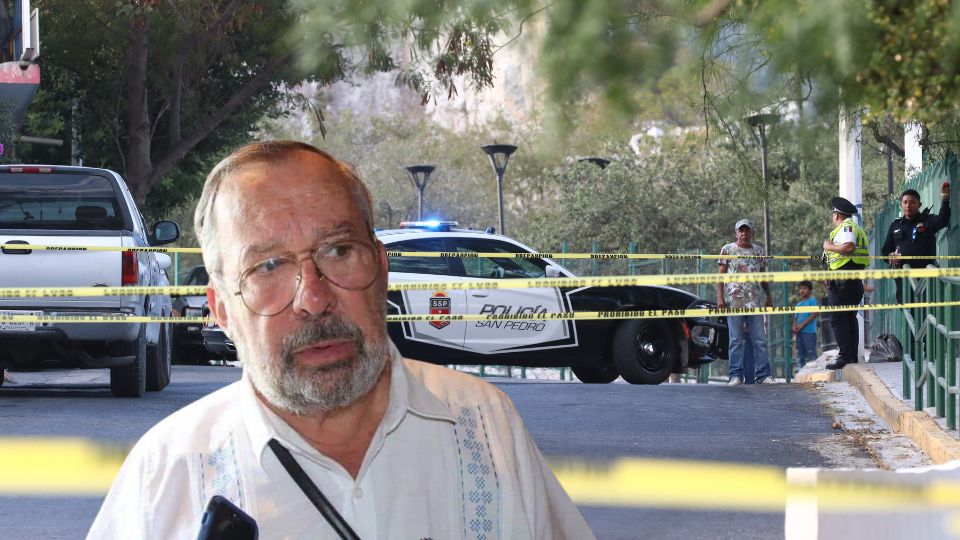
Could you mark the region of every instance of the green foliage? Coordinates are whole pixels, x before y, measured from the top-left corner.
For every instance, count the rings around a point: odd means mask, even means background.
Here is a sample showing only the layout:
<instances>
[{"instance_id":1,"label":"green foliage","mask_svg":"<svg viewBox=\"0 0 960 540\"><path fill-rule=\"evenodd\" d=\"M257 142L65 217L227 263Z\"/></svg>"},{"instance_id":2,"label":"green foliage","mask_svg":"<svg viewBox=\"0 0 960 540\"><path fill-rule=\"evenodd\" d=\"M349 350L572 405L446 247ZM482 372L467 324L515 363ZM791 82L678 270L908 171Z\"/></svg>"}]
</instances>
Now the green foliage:
<instances>
[{"instance_id":1,"label":"green foliage","mask_svg":"<svg viewBox=\"0 0 960 540\"><path fill-rule=\"evenodd\" d=\"M412 165L431 164L436 166L424 192L424 218L456 219L463 227L484 228L497 223L496 202L496 177L487 157L480 149L481 145L493 142L497 129L494 125L462 132L454 132L435 125L424 118L405 118L397 116L371 117L346 114L329 121L327 137L307 141L354 165L371 189L375 202L375 225L384 228L397 226L400 221L417 219L417 191L404 167ZM264 137L304 139L301 131L292 129L286 121L268 122L264 129ZM518 190L518 172L525 160L520 152L517 159L511 159L505 189L509 195ZM515 209L507 208L507 228L516 224L514 216ZM516 139L505 131L501 131L501 142Z\"/></svg>"},{"instance_id":2,"label":"green foliage","mask_svg":"<svg viewBox=\"0 0 960 540\"><path fill-rule=\"evenodd\" d=\"M505 174L505 219L508 234L538 249L557 252L565 240L570 251L590 251L595 241L603 252L625 252L632 241L641 253L717 252L724 243L734 240L733 225L741 216L753 219L757 228L757 241L762 243L764 196L770 201L773 253L817 257L830 226L829 200L837 193L837 162L836 123L812 123L802 127L793 122L784 122L769 129L770 184L765 191L759 183L760 147L744 131L737 151L731 140L714 137L706 141L704 128L670 128L660 137L642 137L639 156L626 144L628 129L592 120L560 138L548 132L517 132L502 122L460 133L442 128L423 118L347 116L330 120L328 139L310 141L354 164L373 192L377 226L388 227L387 203L393 212L389 225L416 218L416 190L404 169L406 165L431 164L437 167L425 191L425 216L459 220L462 226L482 229L497 222L496 180L488 160L479 147L494 140L519 144ZM863 147L866 222L886 196L886 159L872 146ZM283 120L266 125L262 136L274 138L301 138L301 131ZM612 160L605 169L577 160L576 156L599 156ZM601 271L626 272L625 267L603 263ZM811 267L812 261L793 262L793 268ZM591 271L575 263L569 265L578 271Z\"/></svg>"},{"instance_id":3,"label":"green foliage","mask_svg":"<svg viewBox=\"0 0 960 540\"><path fill-rule=\"evenodd\" d=\"M841 0L811 0L800 2L758 1L739 3L729 17L745 22L763 42L764 49L778 72L789 74L800 73L813 80L825 102L834 102L839 94L849 105L862 105L877 113L888 113L901 122L912 120L935 122L952 113L960 103L960 25L960 14L955 3L945 0L869 0L861 2L848 2Z\"/></svg>"},{"instance_id":4,"label":"green foliage","mask_svg":"<svg viewBox=\"0 0 960 540\"><path fill-rule=\"evenodd\" d=\"M0 163L6 163L15 162L12 158L12 151L15 147L18 141L18 135L16 127L11 116L11 110L12 106L6 102L0 102Z\"/></svg>"},{"instance_id":5,"label":"green foliage","mask_svg":"<svg viewBox=\"0 0 960 540\"><path fill-rule=\"evenodd\" d=\"M857 3L844 0L559 0L546 4L524 0L428 0L343 2L300 0L310 14L297 31L321 35L347 47L357 47L370 64L403 66L399 79L428 98L456 93L455 74L481 88L492 85L491 69L498 46L538 23L546 26L540 57L554 103L572 113L568 106L582 96L600 96L623 111L644 111L649 92L678 68L700 78L700 108L717 124L784 100L806 100L817 106L808 108L807 115L834 116L841 101L851 110L867 107L867 120L888 114L898 121L918 120L931 125L951 118L960 103L960 6L947 0L865 0ZM322 40L304 56L305 65L317 65L318 50L328 50ZM398 39L410 46L391 52L389 45Z\"/></svg>"},{"instance_id":6,"label":"green foliage","mask_svg":"<svg viewBox=\"0 0 960 540\"><path fill-rule=\"evenodd\" d=\"M243 3L220 29L216 22L230 2L226 0L190 0L178 2L89 0L80 9L74 0L41 0L38 4L43 22L43 82L30 108L24 130L28 134L65 140L64 148L23 145L22 160L66 165L74 154L86 165L114 169L130 181L138 180L130 175L128 93L131 82L130 35L147 31L149 42L147 73L147 128L143 136L150 138L150 162L156 164L171 156L180 141L198 132L202 137L164 178L158 180L147 199L146 213L157 217L196 197L208 167L228 150L249 141L261 117L283 115L287 109L286 86L302 81L303 73L289 68L281 71L212 131L204 133L204 123L267 66L286 51L285 32L296 16L285 0L259 0ZM179 121L181 136L176 141L171 130L172 114L176 100L173 73L181 60L183 64Z\"/></svg>"}]
</instances>

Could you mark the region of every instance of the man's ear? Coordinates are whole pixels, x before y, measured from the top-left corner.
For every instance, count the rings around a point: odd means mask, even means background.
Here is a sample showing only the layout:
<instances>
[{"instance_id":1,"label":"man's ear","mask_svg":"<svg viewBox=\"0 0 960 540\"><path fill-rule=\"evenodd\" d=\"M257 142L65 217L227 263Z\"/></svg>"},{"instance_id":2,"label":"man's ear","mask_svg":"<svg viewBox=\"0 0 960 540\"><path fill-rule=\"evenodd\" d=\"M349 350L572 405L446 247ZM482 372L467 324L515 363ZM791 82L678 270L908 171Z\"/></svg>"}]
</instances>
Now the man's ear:
<instances>
[{"instance_id":1,"label":"man's ear","mask_svg":"<svg viewBox=\"0 0 960 540\"><path fill-rule=\"evenodd\" d=\"M207 290L207 295L208 305L211 314L218 325L227 333L228 321L226 310L223 301L219 298L215 289L213 286L208 285Z\"/></svg>"},{"instance_id":2,"label":"man's ear","mask_svg":"<svg viewBox=\"0 0 960 540\"><path fill-rule=\"evenodd\" d=\"M376 243L378 250L378 257L379 255L381 273L385 283L387 282L388 278L389 268L388 263L388 259L385 246L378 239Z\"/></svg>"}]
</instances>

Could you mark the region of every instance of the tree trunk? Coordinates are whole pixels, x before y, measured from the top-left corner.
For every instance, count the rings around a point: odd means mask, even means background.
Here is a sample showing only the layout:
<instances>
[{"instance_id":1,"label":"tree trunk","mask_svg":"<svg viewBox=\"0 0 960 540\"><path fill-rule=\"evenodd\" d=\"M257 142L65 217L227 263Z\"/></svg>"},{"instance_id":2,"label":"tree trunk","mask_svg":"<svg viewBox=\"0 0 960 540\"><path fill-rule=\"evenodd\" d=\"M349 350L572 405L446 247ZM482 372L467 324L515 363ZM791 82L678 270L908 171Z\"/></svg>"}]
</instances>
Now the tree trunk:
<instances>
[{"instance_id":1,"label":"tree trunk","mask_svg":"<svg viewBox=\"0 0 960 540\"><path fill-rule=\"evenodd\" d=\"M183 70L185 59L185 54L181 53L176 60L171 82L171 89L169 119L169 145L174 146L180 142L181 138L181 130Z\"/></svg>"},{"instance_id":2,"label":"tree trunk","mask_svg":"<svg viewBox=\"0 0 960 540\"><path fill-rule=\"evenodd\" d=\"M129 39L130 45L127 68L127 93L128 97L127 126L128 137L126 167L124 178L138 206L142 207L150 187L150 178L153 167L151 159L151 137L152 133L147 100L148 41L146 16L141 14L134 17Z\"/></svg>"}]
</instances>

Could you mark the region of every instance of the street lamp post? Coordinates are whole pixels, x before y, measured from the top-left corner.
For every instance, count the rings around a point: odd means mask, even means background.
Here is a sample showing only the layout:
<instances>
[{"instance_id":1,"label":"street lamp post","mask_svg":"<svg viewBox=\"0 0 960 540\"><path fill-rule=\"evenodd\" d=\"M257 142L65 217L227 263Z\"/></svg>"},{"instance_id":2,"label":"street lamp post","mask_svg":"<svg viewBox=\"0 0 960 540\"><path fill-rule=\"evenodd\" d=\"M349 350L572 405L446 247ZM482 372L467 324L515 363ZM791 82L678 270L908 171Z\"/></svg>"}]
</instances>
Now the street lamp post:
<instances>
[{"instance_id":1,"label":"street lamp post","mask_svg":"<svg viewBox=\"0 0 960 540\"><path fill-rule=\"evenodd\" d=\"M503 176L505 171L510 157L517 149L515 145L500 144L482 145L482 150L487 153L497 176L498 186L498 204L499 230L500 234L505 234L503 207L503 188L502 190Z\"/></svg>"},{"instance_id":2,"label":"street lamp post","mask_svg":"<svg viewBox=\"0 0 960 540\"><path fill-rule=\"evenodd\" d=\"M423 193L430 178L430 174L434 171L435 167L431 165L417 165L405 167L409 174L414 185L418 190L418 220L422 220L423 202Z\"/></svg>"},{"instance_id":3,"label":"street lamp post","mask_svg":"<svg viewBox=\"0 0 960 540\"><path fill-rule=\"evenodd\" d=\"M771 255L770 224L768 182L767 150L766 137L765 133L767 124L771 124L779 120L780 115L773 113L759 113L746 117L746 121L750 127L751 133L759 143L761 148L761 167L764 189L764 249L767 255ZM759 135L753 130L754 126L758 128Z\"/></svg>"}]
</instances>

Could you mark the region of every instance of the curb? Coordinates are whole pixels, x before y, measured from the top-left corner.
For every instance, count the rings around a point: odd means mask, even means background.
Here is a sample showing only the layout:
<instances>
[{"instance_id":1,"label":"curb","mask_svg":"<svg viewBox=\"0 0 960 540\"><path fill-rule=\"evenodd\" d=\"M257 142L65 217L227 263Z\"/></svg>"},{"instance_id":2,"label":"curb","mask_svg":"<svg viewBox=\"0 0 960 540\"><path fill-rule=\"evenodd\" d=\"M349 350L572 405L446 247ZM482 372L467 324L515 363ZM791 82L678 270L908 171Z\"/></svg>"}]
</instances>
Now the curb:
<instances>
[{"instance_id":1,"label":"curb","mask_svg":"<svg viewBox=\"0 0 960 540\"><path fill-rule=\"evenodd\" d=\"M792 382L799 383L830 382L837 382L837 377L835 372L825 371L817 371L815 372L807 372L799 373L793 377Z\"/></svg>"},{"instance_id":2,"label":"curb","mask_svg":"<svg viewBox=\"0 0 960 540\"><path fill-rule=\"evenodd\" d=\"M922 411L915 411L895 396L868 364L849 364L843 370L843 379L858 390L866 399L876 414L895 430L908 436L919 445L935 464L940 464L960 459L960 441L945 432L930 415ZM826 374L827 378L821 379L817 373L811 375L809 382L818 381L833 382L834 378L832 373Z\"/></svg>"}]
</instances>

